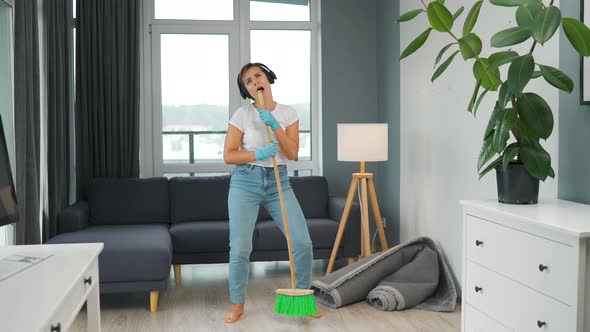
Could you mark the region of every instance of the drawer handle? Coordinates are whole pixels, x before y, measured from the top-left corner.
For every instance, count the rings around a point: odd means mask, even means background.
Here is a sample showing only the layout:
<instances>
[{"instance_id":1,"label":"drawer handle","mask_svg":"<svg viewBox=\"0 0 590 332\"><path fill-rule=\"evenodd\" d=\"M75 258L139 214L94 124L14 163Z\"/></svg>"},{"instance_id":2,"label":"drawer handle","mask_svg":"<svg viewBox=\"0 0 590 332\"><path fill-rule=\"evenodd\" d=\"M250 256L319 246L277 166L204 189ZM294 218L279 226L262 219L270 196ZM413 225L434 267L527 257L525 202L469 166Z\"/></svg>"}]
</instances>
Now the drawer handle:
<instances>
[{"instance_id":1,"label":"drawer handle","mask_svg":"<svg viewBox=\"0 0 590 332\"><path fill-rule=\"evenodd\" d=\"M538 267L539 271L540 271L542 272L548 268L548 266L541 264L540 263Z\"/></svg>"},{"instance_id":2,"label":"drawer handle","mask_svg":"<svg viewBox=\"0 0 590 332\"><path fill-rule=\"evenodd\" d=\"M61 324L59 323L56 325L51 325L51 330L49 331L54 332L60 332L61 330Z\"/></svg>"},{"instance_id":3,"label":"drawer handle","mask_svg":"<svg viewBox=\"0 0 590 332\"><path fill-rule=\"evenodd\" d=\"M483 244L483 242L479 240L476 240L475 242L476 246L484 245Z\"/></svg>"},{"instance_id":4,"label":"drawer handle","mask_svg":"<svg viewBox=\"0 0 590 332\"><path fill-rule=\"evenodd\" d=\"M537 326L540 328L541 328L546 325L546 323L538 320L537 322Z\"/></svg>"},{"instance_id":5,"label":"drawer handle","mask_svg":"<svg viewBox=\"0 0 590 332\"><path fill-rule=\"evenodd\" d=\"M479 292L483 289L481 287L475 286L475 292Z\"/></svg>"},{"instance_id":6,"label":"drawer handle","mask_svg":"<svg viewBox=\"0 0 590 332\"><path fill-rule=\"evenodd\" d=\"M92 283L92 278L90 275L88 278L84 278L84 284L86 284L91 285Z\"/></svg>"}]
</instances>

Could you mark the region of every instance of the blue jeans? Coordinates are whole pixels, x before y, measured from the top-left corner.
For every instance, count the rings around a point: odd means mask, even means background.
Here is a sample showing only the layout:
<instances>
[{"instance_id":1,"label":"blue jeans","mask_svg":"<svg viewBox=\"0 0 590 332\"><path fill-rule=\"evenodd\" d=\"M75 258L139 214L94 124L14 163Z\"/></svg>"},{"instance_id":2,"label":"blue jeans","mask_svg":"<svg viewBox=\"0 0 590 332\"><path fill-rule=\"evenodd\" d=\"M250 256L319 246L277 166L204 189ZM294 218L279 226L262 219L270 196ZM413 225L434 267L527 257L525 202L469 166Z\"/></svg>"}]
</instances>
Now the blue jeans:
<instances>
[{"instance_id":1,"label":"blue jeans","mask_svg":"<svg viewBox=\"0 0 590 332\"><path fill-rule=\"evenodd\" d=\"M260 205L264 206L284 235L284 226L273 167L262 167L249 164L235 165L232 174L228 200L230 235L229 279L230 299L231 303L244 303L249 273L249 259L252 249L252 237L259 210ZM310 284L313 255L312 245L304 215L290 185L286 165L279 165L279 171L288 220L294 258L296 277L296 288L301 289L308 289Z\"/></svg>"}]
</instances>

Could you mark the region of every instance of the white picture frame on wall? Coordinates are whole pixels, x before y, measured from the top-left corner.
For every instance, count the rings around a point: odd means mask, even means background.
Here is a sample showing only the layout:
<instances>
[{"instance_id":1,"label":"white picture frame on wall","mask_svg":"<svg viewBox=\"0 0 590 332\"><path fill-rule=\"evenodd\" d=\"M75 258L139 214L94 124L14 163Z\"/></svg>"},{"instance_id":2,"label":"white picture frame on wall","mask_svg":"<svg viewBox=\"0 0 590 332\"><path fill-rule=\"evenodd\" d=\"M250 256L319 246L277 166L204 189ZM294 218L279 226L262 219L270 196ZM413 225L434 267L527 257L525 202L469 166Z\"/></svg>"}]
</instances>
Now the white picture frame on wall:
<instances>
[{"instance_id":1,"label":"white picture frame on wall","mask_svg":"<svg viewBox=\"0 0 590 332\"><path fill-rule=\"evenodd\" d=\"M585 104L590 105L590 57L581 57L580 66L580 100L581 104ZM585 5L585 0L580 0L581 12L581 18L582 22L586 25L590 25L590 3Z\"/></svg>"}]
</instances>

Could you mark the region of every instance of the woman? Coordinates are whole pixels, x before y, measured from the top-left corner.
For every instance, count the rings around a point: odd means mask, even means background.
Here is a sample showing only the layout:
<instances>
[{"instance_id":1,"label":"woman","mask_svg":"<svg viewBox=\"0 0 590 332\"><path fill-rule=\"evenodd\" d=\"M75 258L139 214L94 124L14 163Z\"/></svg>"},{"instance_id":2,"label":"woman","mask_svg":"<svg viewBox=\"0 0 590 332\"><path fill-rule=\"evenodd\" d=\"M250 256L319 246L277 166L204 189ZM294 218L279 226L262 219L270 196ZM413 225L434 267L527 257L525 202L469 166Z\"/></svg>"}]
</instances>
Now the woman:
<instances>
[{"instance_id":1,"label":"woman","mask_svg":"<svg viewBox=\"0 0 590 332\"><path fill-rule=\"evenodd\" d=\"M277 77L274 73L261 63L248 63L242 67L237 79L238 86L242 97L254 100L252 104L240 107L234 114L229 123L224 148L224 163L236 165L232 172L228 201L230 233L229 286L232 309L223 317L226 323L234 323L243 315L249 268L249 258L252 248L252 237L260 205L264 206L280 229L285 232L273 166L271 157L275 157L278 165L288 219L293 248L297 289L306 289L310 287L311 271L313 256L312 245L304 216L289 182L286 165L287 160L294 160L297 156L299 148L299 120L296 110L289 106L275 102L272 95L271 85ZM265 125L270 126L273 136L273 142L269 143L266 134ZM262 92L265 108L261 108L260 102L253 97Z\"/></svg>"}]
</instances>

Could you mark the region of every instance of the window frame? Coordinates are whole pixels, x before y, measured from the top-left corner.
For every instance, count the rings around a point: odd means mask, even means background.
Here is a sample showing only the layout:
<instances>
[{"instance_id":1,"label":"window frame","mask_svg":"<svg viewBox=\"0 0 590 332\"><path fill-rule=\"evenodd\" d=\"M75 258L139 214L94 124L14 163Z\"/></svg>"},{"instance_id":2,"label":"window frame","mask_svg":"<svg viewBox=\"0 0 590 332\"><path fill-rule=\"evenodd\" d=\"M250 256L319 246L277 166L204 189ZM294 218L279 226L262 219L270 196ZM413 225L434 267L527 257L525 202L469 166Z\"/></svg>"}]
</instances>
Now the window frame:
<instances>
[{"instance_id":1,"label":"window frame","mask_svg":"<svg viewBox=\"0 0 590 332\"><path fill-rule=\"evenodd\" d=\"M16 136L15 117L15 89L14 72L15 37L14 33L15 29L15 4L14 0L0 0L7 4L11 9L11 24L9 27L8 32L11 37L9 40L10 47L9 48L10 72L9 74L10 78L12 99L10 100L9 111L12 116L7 120L3 118L4 126L10 126L11 130L7 132ZM14 223L0 226L0 248L12 245L14 245L16 241L16 226ZM14 186L17 186L16 167L16 142L15 137L13 137L14 141L11 147L8 141L7 143L8 154L12 154L13 157L10 161L10 165L12 173ZM11 138L10 137L6 137L7 141Z\"/></svg>"},{"instance_id":2,"label":"window frame","mask_svg":"<svg viewBox=\"0 0 590 332\"><path fill-rule=\"evenodd\" d=\"M250 103L240 97L238 89L234 87L235 76L243 64L250 61L250 30L311 30L310 58L311 136L311 160L289 161L288 166L291 171L304 170L311 170L313 175L321 175L321 131L320 121L321 117L320 82L320 0L310 0L310 21L250 21L249 12L250 0L234 0L234 20L185 20L155 19L155 0L144 1L142 20L142 59L141 88L142 96L140 132L141 137L140 152L140 171L141 177L161 176L172 173L206 173L229 172L234 166L223 163L198 163L192 164L164 163L162 146L163 138L162 132L160 36L167 33L222 34L227 34L229 42L229 108L228 121L238 107Z\"/></svg>"}]
</instances>

